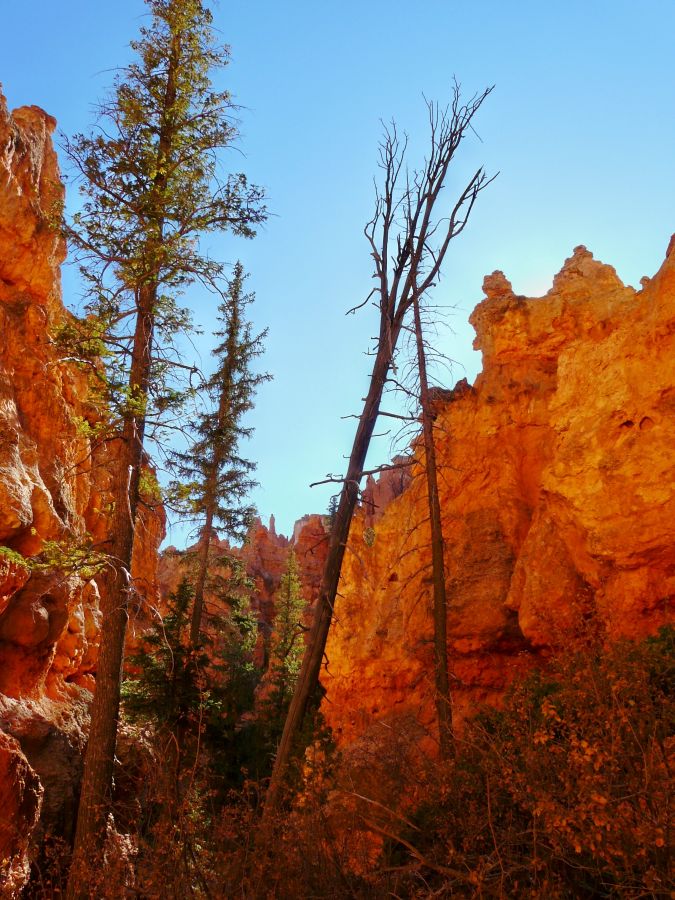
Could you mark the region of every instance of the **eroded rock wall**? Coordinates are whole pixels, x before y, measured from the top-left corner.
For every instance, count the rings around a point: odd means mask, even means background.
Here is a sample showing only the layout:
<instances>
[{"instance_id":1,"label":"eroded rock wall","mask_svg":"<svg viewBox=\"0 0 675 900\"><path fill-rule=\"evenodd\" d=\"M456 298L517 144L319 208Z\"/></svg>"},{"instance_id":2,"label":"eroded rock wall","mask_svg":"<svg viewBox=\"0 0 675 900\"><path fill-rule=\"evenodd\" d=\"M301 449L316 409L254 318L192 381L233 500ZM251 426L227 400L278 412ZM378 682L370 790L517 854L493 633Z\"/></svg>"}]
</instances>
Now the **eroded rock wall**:
<instances>
[{"instance_id":1,"label":"eroded rock wall","mask_svg":"<svg viewBox=\"0 0 675 900\"><path fill-rule=\"evenodd\" d=\"M18 742L8 735L0 732L0 826L0 897L9 898L16 897L27 879L29 871L25 850L38 820L42 801L43 789L38 777L27 761Z\"/></svg>"},{"instance_id":2,"label":"eroded rock wall","mask_svg":"<svg viewBox=\"0 0 675 900\"><path fill-rule=\"evenodd\" d=\"M231 547L228 542L214 539L211 575L220 579L229 577L229 569L225 561L230 556L240 559L252 583L251 604L260 624L262 638L269 635L275 614L275 596L286 568L289 553L293 550L296 555L303 596L310 608L317 596L328 546L328 519L322 515L308 514L298 521L290 538L277 533L273 515L268 527L256 518L243 545ZM163 598L176 590L182 578L190 575L195 553L168 548L160 555L158 578ZM226 604L207 586L207 607L220 616L227 612ZM262 663L262 641L259 658Z\"/></svg>"},{"instance_id":3,"label":"eroded rock wall","mask_svg":"<svg viewBox=\"0 0 675 900\"><path fill-rule=\"evenodd\" d=\"M456 720L460 720L484 701L498 702L513 677L536 663L539 656L572 639L592 620L611 638L643 636L672 620L675 581L675 252L670 252L660 271L638 291L624 285L610 266L597 262L585 248L578 246L543 298L518 297L500 271L484 279L485 298L471 316L484 367L473 387L462 381L453 391L437 392L435 424L447 566L449 657ZM419 465L395 498L381 504L375 516L367 502L352 525L334 623L327 647L328 669L322 679L327 692L323 713L343 746L355 746L388 729L415 723L432 752L436 743L435 728L429 532L425 482Z\"/></svg>"},{"instance_id":4,"label":"eroded rock wall","mask_svg":"<svg viewBox=\"0 0 675 900\"><path fill-rule=\"evenodd\" d=\"M96 424L98 412L90 401L89 372L61 354L53 336L70 317L61 300L60 271L66 248L57 224L64 194L51 137L56 122L36 106L9 112L0 92L0 768L0 790L15 795L15 804L0 802L0 860L9 860L12 888L17 890L26 873L26 848L42 809L41 828L56 830L72 827L73 813L97 655L100 616L96 583L89 575L68 566L34 566L47 541L76 545L92 539L104 549L108 526L106 512L114 449L92 446L82 423ZM162 512L146 514L132 569L140 591L156 599L157 549L163 534Z\"/></svg>"}]
</instances>

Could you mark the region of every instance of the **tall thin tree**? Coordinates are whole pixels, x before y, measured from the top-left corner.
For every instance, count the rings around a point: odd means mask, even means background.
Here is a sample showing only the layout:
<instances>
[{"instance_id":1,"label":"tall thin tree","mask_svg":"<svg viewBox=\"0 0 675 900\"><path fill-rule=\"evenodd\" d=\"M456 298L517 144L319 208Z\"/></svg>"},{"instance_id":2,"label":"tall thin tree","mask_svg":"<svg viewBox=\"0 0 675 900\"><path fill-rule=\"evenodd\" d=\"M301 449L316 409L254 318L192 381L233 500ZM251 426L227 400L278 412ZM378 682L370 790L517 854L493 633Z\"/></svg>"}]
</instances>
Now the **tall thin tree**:
<instances>
[{"instance_id":1,"label":"tall thin tree","mask_svg":"<svg viewBox=\"0 0 675 900\"><path fill-rule=\"evenodd\" d=\"M303 597L295 550L291 549L287 557L286 567L275 596L275 616L270 638L269 661L267 675L270 691L267 704L272 714L280 724L289 701L298 675L305 650L303 619L307 606Z\"/></svg>"},{"instance_id":2,"label":"tall thin tree","mask_svg":"<svg viewBox=\"0 0 675 900\"><path fill-rule=\"evenodd\" d=\"M376 186L375 214L364 229L374 262L376 286L363 304L375 295L380 318L379 333L370 383L356 432L329 542L329 547L307 647L277 753L265 803L263 835L269 830L280 801L285 777L310 699L317 688L333 613L344 554L370 442L379 413L382 394L391 370L399 337L415 298L424 296L436 282L451 241L464 230L479 194L491 181L481 166L471 177L454 202L444 207L442 216L437 209L452 161L476 114L493 88L489 88L462 103L459 85L455 84L452 101L445 110L432 103L428 104L430 139L428 156L422 169L409 173L404 167L407 139L400 140L395 124L386 130L381 144L379 165L383 173L383 187Z\"/></svg>"},{"instance_id":3,"label":"tall thin tree","mask_svg":"<svg viewBox=\"0 0 675 900\"><path fill-rule=\"evenodd\" d=\"M264 216L259 189L249 186L243 174L219 180L217 151L232 144L237 135L230 94L213 89L210 72L228 63L229 53L214 40L211 15L200 0L146 0L152 19L132 46L136 59L116 78L111 98L100 105L98 129L90 136L78 135L65 147L79 175L83 204L68 228L69 239L81 258L81 271L89 283L91 320L107 346L107 395L116 412L107 436L114 451L111 492L113 504L108 571L101 584L102 625L96 687L84 770L68 898L89 896L88 880L104 835L109 807L119 708L121 670L131 582L130 574L144 445L148 429L166 423L165 415L180 398L173 378L184 366L171 339L188 326L189 318L176 299L196 281L218 290L223 268L200 250L200 235L227 230L248 237Z\"/></svg>"},{"instance_id":4,"label":"tall thin tree","mask_svg":"<svg viewBox=\"0 0 675 900\"><path fill-rule=\"evenodd\" d=\"M245 317L247 306L253 302L254 295L243 291L245 277L242 264L237 262L219 310L223 329L216 334L224 340L212 351L217 360L216 370L206 384L206 411L200 415L196 428L197 437L187 453L175 454L174 467L184 481L179 489L189 504L190 514L200 522L194 597L189 641L195 649L199 644L204 611L204 600L216 524L230 538L239 539L245 536L252 521L254 509L247 501L247 495L256 482L251 478L256 464L240 455L240 442L252 434L252 429L245 424L245 415L252 409L255 393L260 384L270 379L271 375L253 372L251 362L263 353L263 341L267 332L255 335Z\"/></svg>"},{"instance_id":5,"label":"tall thin tree","mask_svg":"<svg viewBox=\"0 0 675 900\"><path fill-rule=\"evenodd\" d=\"M430 400L427 364L419 296L415 290L413 302L413 321L419 381L419 405L422 423L422 442L424 450L425 470L431 538L432 563L434 640L434 660L436 701L441 757L446 758L453 754L454 736L447 652L447 606L444 547L437 469L436 448L434 432L434 417Z\"/></svg>"}]
</instances>

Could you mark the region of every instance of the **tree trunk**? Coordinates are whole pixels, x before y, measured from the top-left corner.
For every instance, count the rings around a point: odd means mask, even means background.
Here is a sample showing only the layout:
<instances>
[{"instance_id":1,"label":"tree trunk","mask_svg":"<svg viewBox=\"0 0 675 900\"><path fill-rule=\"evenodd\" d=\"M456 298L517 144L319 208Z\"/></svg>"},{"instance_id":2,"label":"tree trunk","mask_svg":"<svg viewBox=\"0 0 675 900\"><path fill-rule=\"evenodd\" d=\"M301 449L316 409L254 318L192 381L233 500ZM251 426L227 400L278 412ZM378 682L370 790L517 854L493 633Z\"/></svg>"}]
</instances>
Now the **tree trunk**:
<instances>
[{"instance_id":1,"label":"tree trunk","mask_svg":"<svg viewBox=\"0 0 675 900\"><path fill-rule=\"evenodd\" d=\"M104 839L110 805L118 722L124 649L131 584L131 568L146 419L146 407L152 367L152 350L158 292L157 273L151 262L148 273L136 290L137 311L132 346L128 385L130 394L124 415L119 466L114 482L114 509L109 570L102 582L101 600L102 618L99 655L96 672L96 687L91 712L91 723L85 759L73 855L66 895L67 900L83 900L90 895L88 883L97 864ZM157 155L157 169L151 191L161 206L148 236L148 260L153 261L162 242L164 226L162 203L166 182L166 162L169 158L173 136L171 117L177 94L177 74L181 53L180 35L174 35L168 69Z\"/></svg>"},{"instance_id":2,"label":"tree trunk","mask_svg":"<svg viewBox=\"0 0 675 900\"><path fill-rule=\"evenodd\" d=\"M423 437L430 523L432 556L435 682L437 711L441 756L448 759L453 753L452 713L447 660L447 604L445 578L444 549L437 476L435 445L433 430L433 417L430 405L425 353L418 297L414 291L414 319L420 388L420 400L423 429Z\"/></svg>"},{"instance_id":3,"label":"tree trunk","mask_svg":"<svg viewBox=\"0 0 675 900\"><path fill-rule=\"evenodd\" d=\"M475 173L443 220L434 220L434 208L443 188L449 166L471 120L490 90L476 96L466 105L461 105L459 87L456 83L450 108L442 112L433 104L428 104L431 133L431 148L421 171L410 173L404 166L407 139L399 141L395 124L386 133L380 147L379 166L384 172L382 191L376 187L375 214L364 230L374 259L377 286L354 311L367 303L373 294L377 295L380 314L380 329L377 353L370 385L358 426L336 516L308 645L279 746L267 794L263 816L262 841L266 843L273 827L283 781L311 694L317 686L332 616L345 549L368 448L377 418L383 390L393 358L401 328L415 296L425 294L436 282L450 242L464 229L478 194L488 183L482 168ZM418 290L417 275L424 271L424 279ZM438 671L442 672L442 656L437 652ZM447 686L441 685L440 696L448 697ZM445 630L444 624L437 637L439 645ZM448 708L440 711L449 720ZM442 564L442 535L439 558ZM433 239L440 227L440 237Z\"/></svg>"},{"instance_id":4,"label":"tree trunk","mask_svg":"<svg viewBox=\"0 0 675 900\"><path fill-rule=\"evenodd\" d=\"M384 386L391 364L400 326L394 326L396 332L390 337L381 334L368 392L357 429L334 524L330 534L328 553L307 646L277 752L265 802L263 821L264 826L272 824L272 817L279 804L281 790L295 743L301 729L309 701L317 687L335 602L344 554L354 511L358 498L360 482L370 442L376 422Z\"/></svg>"},{"instance_id":5,"label":"tree trunk","mask_svg":"<svg viewBox=\"0 0 675 900\"><path fill-rule=\"evenodd\" d=\"M190 646L194 650L199 646L203 613L205 588L208 571L213 521L213 509L208 509L200 543L198 555L198 568L193 603L190 631Z\"/></svg>"},{"instance_id":6,"label":"tree trunk","mask_svg":"<svg viewBox=\"0 0 675 900\"><path fill-rule=\"evenodd\" d=\"M108 567L101 581L101 606L102 618L99 655L96 670L96 686L91 711L91 722L85 758L72 865L67 890L67 900L79 900L90 896L88 884L97 865L105 835L112 783L119 710L123 657L131 585L130 574L139 483L143 458L144 416L126 415L120 442L120 459L115 461L119 476L114 479L114 509L111 527L112 538ZM146 289L139 301L140 307L136 323L132 361L129 383L133 397L142 398L146 396L150 371L153 322L154 290Z\"/></svg>"}]
</instances>

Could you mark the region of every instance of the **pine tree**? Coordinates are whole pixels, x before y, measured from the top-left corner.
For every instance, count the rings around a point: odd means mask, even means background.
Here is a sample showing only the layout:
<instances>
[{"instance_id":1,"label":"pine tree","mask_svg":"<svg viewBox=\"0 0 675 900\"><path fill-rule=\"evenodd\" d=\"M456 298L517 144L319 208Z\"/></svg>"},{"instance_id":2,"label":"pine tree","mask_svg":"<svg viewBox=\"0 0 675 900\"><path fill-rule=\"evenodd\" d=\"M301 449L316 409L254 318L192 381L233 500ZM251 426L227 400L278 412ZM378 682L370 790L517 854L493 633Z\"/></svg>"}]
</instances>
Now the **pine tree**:
<instances>
[{"instance_id":1,"label":"pine tree","mask_svg":"<svg viewBox=\"0 0 675 900\"><path fill-rule=\"evenodd\" d=\"M67 231L89 287L89 319L82 325L81 342L90 347L92 331L97 345L106 347L106 397L112 408L109 434L105 435L114 457L112 492L113 510L107 574L101 583L102 627L96 686L78 816L74 858L68 889L68 898L88 896L87 873L95 863L105 833L114 758L135 523L146 433L164 424L163 415L181 401L176 375L185 368L172 339L188 327L189 317L176 300L197 281L219 292L224 268L199 249L202 234L227 230L249 237L264 216L260 190L249 186L242 174L221 181L217 177L217 150L229 146L238 134L232 120L233 103L228 93L213 90L209 72L228 63L228 52L214 41L211 15L200 0L146 0L152 19L132 46L137 59L116 77L111 97L99 106L100 124L91 136L78 135L65 147L79 174L83 204Z\"/></svg>"},{"instance_id":2,"label":"pine tree","mask_svg":"<svg viewBox=\"0 0 675 900\"><path fill-rule=\"evenodd\" d=\"M212 351L217 361L216 370L205 386L206 411L199 418L196 428L197 437L188 453L175 454L174 467L183 480L176 490L189 505L190 515L200 521L200 537L197 550L197 567L190 639L193 647L199 646L204 609L204 600L215 526L232 539L244 539L252 521L254 509L246 500L247 494L255 484L252 475L256 465L240 455L240 442L252 434L252 429L244 424L245 415L252 407L256 388L271 376L252 372L250 363L264 351L262 343L267 331L254 337L251 325L245 318L246 307L254 301L254 295L243 293L244 275L242 264L237 262L219 311L223 330L216 334L224 340Z\"/></svg>"},{"instance_id":3,"label":"pine tree","mask_svg":"<svg viewBox=\"0 0 675 900\"><path fill-rule=\"evenodd\" d=\"M176 801L185 769L194 770L199 762L193 754L197 745L205 749L217 769L236 772L239 753L236 744L236 734L242 715L253 710L254 694L262 673L254 660L259 628L250 600L252 585L240 560L229 556L226 561L230 573L216 589L220 605L228 609L224 614L210 617L208 634L203 634L200 648L195 651L190 640L194 591L188 579L183 577L176 591L167 597L167 612L162 618L155 620L140 649L126 660L128 671L133 673L123 681L122 692L125 716L135 722L153 725L160 745L160 757L167 772L165 781L176 788ZM172 790L165 790L165 800L171 800Z\"/></svg>"},{"instance_id":4,"label":"pine tree","mask_svg":"<svg viewBox=\"0 0 675 900\"><path fill-rule=\"evenodd\" d=\"M123 684L124 713L131 719L143 722L152 721L159 729L173 734L186 726L199 703L203 691L199 688L204 679L199 676L209 663L205 653L196 658L189 645L189 632L193 590L185 577L167 599L167 612L161 619L155 621L150 631L144 638L142 647L128 659L129 668L135 672L134 677L126 678Z\"/></svg>"},{"instance_id":5,"label":"pine tree","mask_svg":"<svg viewBox=\"0 0 675 900\"><path fill-rule=\"evenodd\" d=\"M270 767L283 727L288 708L302 663L305 647L305 627L303 621L307 607L301 592L301 586L295 552L291 549L287 558L285 570L275 595L275 614L269 641L268 666L262 681L256 708L256 730L258 774L264 777L269 774Z\"/></svg>"},{"instance_id":6,"label":"pine tree","mask_svg":"<svg viewBox=\"0 0 675 900\"><path fill-rule=\"evenodd\" d=\"M209 617L210 631L213 635L210 652L211 660L209 688L217 715L208 715L204 740L210 751L210 766L219 777L223 786L229 788L241 785L241 767L248 768L257 751L251 740L253 736L245 715L253 711L255 692L262 674L256 659L256 652L259 636L259 621L251 605L253 583L240 559L231 556L226 559L230 574L220 585L216 584L211 588L228 611L218 620ZM206 640L203 633L200 640Z\"/></svg>"},{"instance_id":7,"label":"pine tree","mask_svg":"<svg viewBox=\"0 0 675 900\"><path fill-rule=\"evenodd\" d=\"M275 596L275 615L270 642L268 677L271 686L270 701L278 716L280 728L299 673L305 648L303 619L307 604L301 594L301 586L295 552L291 549L288 555L286 568Z\"/></svg>"},{"instance_id":8,"label":"pine tree","mask_svg":"<svg viewBox=\"0 0 675 900\"><path fill-rule=\"evenodd\" d=\"M229 560L230 572L222 597L228 609L219 626L214 655L223 677L225 715L233 729L244 713L252 710L255 689L260 679L260 670L255 661L255 653L258 641L259 623L251 605L252 581L246 573L243 563L232 556Z\"/></svg>"},{"instance_id":9,"label":"pine tree","mask_svg":"<svg viewBox=\"0 0 675 900\"><path fill-rule=\"evenodd\" d=\"M122 685L122 697L125 716L133 721L154 726L160 765L159 770L160 791L157 799L163 808L164 820L172 825L182 798L183 788L181 773L184 766L184 748L186 735L194 730L194 722L202 719L209 699L208 684L206 675L209 661L206 653L194 654L188 641L193 589L185 577L174 592L167 599L167 613L160 619L155 620L140 649L128 659L128 666L135 674L125 679Z\"/></svg>"}]
</instances>

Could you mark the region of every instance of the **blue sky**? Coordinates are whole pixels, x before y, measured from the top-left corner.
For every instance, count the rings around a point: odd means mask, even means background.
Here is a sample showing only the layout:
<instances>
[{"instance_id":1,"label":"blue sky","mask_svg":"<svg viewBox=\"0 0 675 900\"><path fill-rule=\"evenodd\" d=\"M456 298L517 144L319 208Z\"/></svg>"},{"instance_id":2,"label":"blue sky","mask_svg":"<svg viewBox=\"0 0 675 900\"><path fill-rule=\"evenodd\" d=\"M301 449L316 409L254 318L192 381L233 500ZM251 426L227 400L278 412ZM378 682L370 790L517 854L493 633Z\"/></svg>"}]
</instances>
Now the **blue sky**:
<instances>
[{"instance_id":1,"label":"blue sky","mask_svg":"<svg viewBox=\"0 0 675 900\"><path fill-rule=\"evenodd\" d=\"M659 267L675 223L675 53L675 4L672 0L533 2L422 0L414 4L390 0L326 2L234 0L213 5L216 26L232 50L233 62L220 79L242 105L240 152L231 151L225 162L267 188L272 217L253 243L225 237L220 251L226 260L242 258L257 298L253 313L258 328L270 327L264 364L275 380L261 389L252 423L257 430L246 451L257 461L260 487L253 496L264 519L274 512L279 529L287 533L302 513L326 509L330 488L309 489L309 483L341 468L343 454L349 451L354 423L340 417L357 411L367 383L368 360L364 355L374 328L373 314L343 315L370 290L370 260L362 229L372 210L372 185L381 120L393 118L411 134L411 164L424 152L424 96L442 101L449 97L453 74L468 94L495 84L459 161L455 184L480 163L500 176L481 198L468 229L451 250L434 301L452 307L453 333L442 337L442 349L457 361L452 380L475 377L480 364L466 316L480 299L483 275L502 268L519 294L543 294L575 245L583 243L633 285ZM129 59L128 41L135 36L145 11L142 1L34 0L31 4L3 3L0 39L0 80L11 107L36 103L55 116L65 134L88 129L93 105L111 83L112 69ZM383 437L374 449L374 462L387 458L390 441ZM213 320L210 311L200 306L194 318L208 328ZM66 275L65 301L75 302L76 282ZM179 528L169 538L181 542Z\"/></svg>"}]
</instances>

